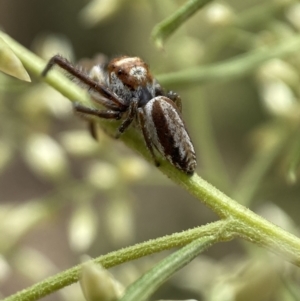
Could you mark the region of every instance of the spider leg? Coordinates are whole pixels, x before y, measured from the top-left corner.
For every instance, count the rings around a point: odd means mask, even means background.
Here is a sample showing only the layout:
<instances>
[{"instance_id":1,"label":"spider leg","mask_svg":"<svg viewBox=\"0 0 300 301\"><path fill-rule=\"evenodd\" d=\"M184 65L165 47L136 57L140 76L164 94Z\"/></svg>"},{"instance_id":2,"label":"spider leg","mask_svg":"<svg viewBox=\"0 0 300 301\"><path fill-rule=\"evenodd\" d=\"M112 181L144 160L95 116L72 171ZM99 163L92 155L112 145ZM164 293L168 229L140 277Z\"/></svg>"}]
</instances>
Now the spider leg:
<instances>
[{"instance_id":1,"label":"spider leg","mask_svg":"<svg viewBox=\"0 0 300 301\"><path fill-rule=\"evenodd\" d=\"M74 104L74 110L79 113L95 116L106 119L115 119L117 120L121 118L122 114L123 113L119 111L107 110L101 110L93 108L86 107L79 104Z\"/></svg>"},{"instance_id":2,"label":"spider leg","mask_svg":"<svg viewBox=\"0 0 300 301\"><path fill-rule=\"evenodd\" d=\"M56 55L51 58L43 71L41 75L45 77L50 70L56 65L57 65L75 78L80 82L87 86L90 91L97 92L104 97L104 99L100 98L94 98L95 101L103 105L109 109L114 109L118 108L120 111L124 111L128 108L123 102L116 94L112 92L100 83L94 80L87 74L74 65L66 59L60 55ZM110 100L110 102L104 100L106 99Z\"/></svg>"},{"instance_id":3,"label":"spider leg","mask_svg":"<svg viewBox=\"0 0 300 301\"><path fill-rule=\"evenodd\" d=\"M138 106L138 100L133 98L128 109L128 114L126 118L121 124L119 127L115 136L117 138L119 138L122 133L127 129L132 122L134 118L136 115L137 110Z\"/></svg>"},{"instance_id":4,"label":"spider leg","mask_svg":"<svg viewBox=\"0 0 300 301\"><path fill-rule=\"evenodd\" d=\"M88 129L91 135L94 140L98 141L97 132L97 126L96 122L93 121L89 121L88 124Z\"/></svg>"},{"instance_id":5,"label":"spider leg","mask_svg":"<svg viewBox=\"0 0 300 301\"><path fill-rule=\"evenodd\" d=\"M161 165L160 164L155 155L153 145L149 136L149 134L146 127L145 122L144 114L142 111L138 110L138 119L143 135L145 142L147 147L150 152L152 158L154 162L157 167Z\"/></svg>"},{"instance_id":6,"label":"spider leg","mask_svg":"<svg viewBox=\"0 0 300 301\"><path fill-rule=\"evenodd\" d=\"M115 119L117 120L121 118L122 112L109 110L100 110L83 106L79 104L75 103L74 106L74 110L78 113L83 114L84 118L85 117L90 115L106 119ZM98 140L97 135L97 126L96 122L87 118L88 120L88 128L91 135L95 140Z\"/></svg>"},{"instance_id":7,"label":"spider leg","mask_svg":"<svg viewBox=\"0 0 300 301\"><path fill-rule=\"evenodd\" d=\"M181 114L182 111L182 105L181 98L176 92L172 91L168 91L166 94L166 98L167 97L173 101Z\"/></svg>"},{"instance_id":8,"label":"spider leg","mask_svg":"<svg viewBox=\"0 0 300 301\"><path fill-rule=\"evenodd\" d=\"M180 113L182 112L182 105L181 98L177 93L173 91L168 91L167 94L158 82L155 82L155 96L165 96L172 100L174 102Z\"/></svg>"}]
</instances>

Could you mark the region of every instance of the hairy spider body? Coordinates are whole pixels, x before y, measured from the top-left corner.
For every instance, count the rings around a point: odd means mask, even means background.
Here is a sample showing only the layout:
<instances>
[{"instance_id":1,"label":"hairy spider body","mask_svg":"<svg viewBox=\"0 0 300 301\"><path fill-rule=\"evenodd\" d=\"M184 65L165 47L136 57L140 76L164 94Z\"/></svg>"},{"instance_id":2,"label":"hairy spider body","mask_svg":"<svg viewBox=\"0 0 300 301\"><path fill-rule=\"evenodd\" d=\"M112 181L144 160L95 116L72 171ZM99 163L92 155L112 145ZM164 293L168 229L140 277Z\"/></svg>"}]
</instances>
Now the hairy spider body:
<instances>
[{"instance_id":1,"label":"hairy spider body","mask_svg":"<svg viewBox=\"0 0 300 301\"><path fill-rule=\"evenodd\" d=\"M122 119L122 122L117 131L116 139L122 134L135 119L140 127L146 144L156 165L159 165L154 149L158 150L169 162L182 171L190 175L194 173L197 163L194 148L181 116L181 99L176 93L172 92L165 93L162 88L152 76L146 63L138 57L130 57L124 56L116 58L110 61L106 67L98 65L93 66L88 74L81 69L75 66L61 56L55 55L48 63L42 74L45 77L47 72L56 64L66 71L73 77L75 81L86 87L90 93L94 101L104 106L106 110L95 109L76 104L74 107L77 112L102 118L111 119Z\"/></svg>"}]
</instances>

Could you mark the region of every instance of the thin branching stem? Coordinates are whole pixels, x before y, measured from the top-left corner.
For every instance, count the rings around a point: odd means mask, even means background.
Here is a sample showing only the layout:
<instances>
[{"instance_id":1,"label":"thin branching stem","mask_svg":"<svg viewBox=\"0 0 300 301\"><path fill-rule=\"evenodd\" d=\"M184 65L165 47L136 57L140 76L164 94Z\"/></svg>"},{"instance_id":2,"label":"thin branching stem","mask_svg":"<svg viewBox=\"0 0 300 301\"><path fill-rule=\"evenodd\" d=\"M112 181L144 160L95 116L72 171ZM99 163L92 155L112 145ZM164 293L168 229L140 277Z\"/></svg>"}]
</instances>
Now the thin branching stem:
<instances>
[{"instance_id":1,"label":"thin branching stem","mask_svg":"<svg viewBox=\"0 0 300 301\"><path fill-rule=\"evenodd\" d=\"M267 46L257 49L219 63L216 63L188 69L176 72L158 75L157 78L162 85L175 86L173 85L180 86L178 85L185 86L199 84L209 82L223 81L223 82L232 80L250 74L263 63L271 59L285 57L300 50L300 36L295 36L295 37L287 39L271 46Z\"/></svg>"},{"instance_id":2,"label":"thin branching stem","mask_svg":"<svg viewBox=\"0 0 300 301\"><path fill-rule=\"evenodd\" d=\"M221 237L220 229L230 229L231 220L222 220L197 228L166 236L156 239L118 250L99 257L93 260L94 263L100 263L103 267L107 269L120 264L165 250L186 245L198 238L208 236L212 236L219 232ZM81 264L62 272L32 286L6 298L2 301L32 301L37 300L79 280L80 274L83 264ZM233 238L225 234L222 239L224 241Z\"/></svg>"},{"instance_id":3,"label":"thin branching stem","mask_svg":"<svg viewBox=\"0 0 300 301\"><path fill-rule=\"evenodd\" d=\"M173 14L155 26L153 30L151 35L157 47L161 48L167 38L173 34L175 30L176 30L194 14L208 3L213 0L189 0Z\"/></svg>"},{"instance_id":4,"label":"thin branching stem","mask_svg":"<svg viewBox=\"0 0 300 301\"><path fill-rule=\"evenodd\" d=\"M230 227L227 228L227 239L231 239L234 236L243 238L258 245L266 248L300 267L300 239L294 235L274 225L233 200L207 182L196 174L191 177L186 175L165 161L161 160L162 165L158 168L175 183L182 187L200 201L210 208L221 218L230 221ZM24 291L5 300L36 300L41 297L64 286L72 283L78 280L78 272L80 267L76 267L59 275L55 280L55 286L52 278L45 281L42 287L35 286L30 289L30 293L25 294L28 298L24 298ZM157 245L157 252L164 249L166 242L169 248L176 246L170 242L171 236L164 242L158 239L145 245L140 249L135 246L114 252L113 255L101 257L99 261L106 267L112 266L111 261L114 265L153 253L153 245ZM59 91L71 99L86 105L91 105L87 95L81 91L81 89L57 72L51 72L45 80ZM11 48L23 63L27 70L32 72L37 75L41 73L45 64L31 52L20 45L6 34L0 32L0 36ZM139 153L149 161L152 160L144 144L143 138L135 133L134 129L130 129L121 139L130 147ZM113 130L117 127L114 123L105 122L101 119L97 119L100 125L105 128L108 132ZM296 46L300 47L300 38L295 38L293 42L286 42L284 46L289 45L289 51L294 51ZM285 54L287 49L282 45L273 52L273 58L276 53L280 55L285 48ZM179 238L177 246L183 245L187 242L184 235ZM232 69L239 69L235 60L232 67L227 61L228 72ZM221 240L227 240L224 235ZM262 56L266 56L265 50Z\"/></svg>"}]
</instances>

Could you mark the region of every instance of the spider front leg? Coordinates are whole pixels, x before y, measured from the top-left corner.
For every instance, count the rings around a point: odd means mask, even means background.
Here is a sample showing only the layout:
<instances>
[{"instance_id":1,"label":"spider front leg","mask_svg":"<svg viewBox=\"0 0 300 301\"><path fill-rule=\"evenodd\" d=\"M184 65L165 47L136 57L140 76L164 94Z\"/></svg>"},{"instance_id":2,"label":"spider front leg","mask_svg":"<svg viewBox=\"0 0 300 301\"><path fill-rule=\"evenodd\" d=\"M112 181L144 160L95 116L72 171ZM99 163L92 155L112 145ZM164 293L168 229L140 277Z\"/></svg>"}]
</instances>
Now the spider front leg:
<instances>
[{"instance_id":1,"label":"spider front leg","mask_svg":"<svg viewBox=\"0 0 300 301\"><path fill-rule=\"evenodd\" d=\"M86 107L82 105L75 103L74 106L74 110L79 113L81 113L85 115L90 115L95 116L100 118L109 119L114 119L118 120L121 118L122 114L123 113L119 111L107 110L101 110L93 108Z\"/></svg>"},{"instance_id":2,"label":"spider front leg","mask_svg":"<svg viewBox=\"0 0 300 301\"><path fill-rule=\"evenodd\" d=\"M106 119L112 119L119 120L122 116L123 112L110 110L100 110L93 108L86 107L79 104L75 104L74 107L75 111L84 115L90 115ZM115 137L117 139L119 138L121 134L123 134L128 127L132 122L136 114L137 109L138 105L138 101L137 99L133 99L130 104L129 108L128 109L128 114L126 118L121 124L117 130ZM95 132L95 127L94 122L90 123L90 131L92 135L94 138L96 137Z\"/></svg>"},{"instance_id":3,"label":"spider front leg","mask_svg":"<svg viewBox=\"0 0 300 301\"><path fill-rule=\"evenodd\" d=\"M118 120L122 117L122 113L118 111L106 110L100 110L83 106L79 104L75 103L73 107L74 107L75 112L82 114L84 115L82 116L90 116L90 115L106 119L113 119ZM98 140L97 137L96 123L88 118L89 126L89 131L92 137L96 140Z\"/></svg>"},{"instance_id":4,"label":"spider front leg","mask_svg":"<svg viewBox=\"0 0 300 301\"><path fill-rule=\"evenodd\" d=\"M129 126L132 122L136 114L138 107L138 100L136 99L132 99L130 103L130 105L128 109L128 114L126 118L122 123L117 130L117 134L116 132L115 138L119 138L121 134L123 134L125 131Z\"/></svg>"},{"instance_id":5,"label":"spider front leg","mask_svg":"<svg viewBox=\"0 0 300 301\"><path fill-rule=\"evenodd\" d=\"M101 83L96 81L92 78L83 70L75 66L65 58L59 55L56 55L51 58L43 71L41 75L45 77L52 68L57 65L68 73L91 92L93 94L95 94L95 97L92 96L93 100L98 103L104 106L108 109L115 110L116 108L120 108L120 111L124 111L127 107L117 95L109 90L108 88Z\"/></svg>"}]
</instances>

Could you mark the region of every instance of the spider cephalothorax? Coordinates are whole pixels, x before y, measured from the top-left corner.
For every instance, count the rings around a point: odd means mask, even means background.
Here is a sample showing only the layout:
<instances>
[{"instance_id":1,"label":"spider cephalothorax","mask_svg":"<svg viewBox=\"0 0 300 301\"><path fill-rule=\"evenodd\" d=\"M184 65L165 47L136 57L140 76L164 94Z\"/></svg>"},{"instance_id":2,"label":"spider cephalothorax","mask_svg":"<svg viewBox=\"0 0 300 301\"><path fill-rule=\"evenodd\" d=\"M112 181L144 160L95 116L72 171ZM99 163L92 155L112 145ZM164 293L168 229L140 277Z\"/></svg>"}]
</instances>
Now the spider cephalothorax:
<instances>
[{"instance_id":1,"label":"spider cephalothorax","mask_svg":"<svg viewBox=\"0 0 300 301\"><path fill-rule=\"evenodd\" d=\"M124 119L116 132L116 137L119 137L135 119L140 126L146 145L149 150L156 165L159 165L154 149L157 149L168 161L179 169L190 175L194 173L197 163L194 148L181 116L181 99L177 94L171 91L166 93L150 73L148 65L144 61L137 57L122 56L111 60L106 67L96 65L87 73L73 65L62 56L56 55L48 63L42 74L44 76L56 64L69 73L78 82L87 87L94 101L103 105L106 109L102 110L86 107L79 105L75 105L75 111L88 115L92 115L108 119Z\"/></svg>"}]
</instances>

